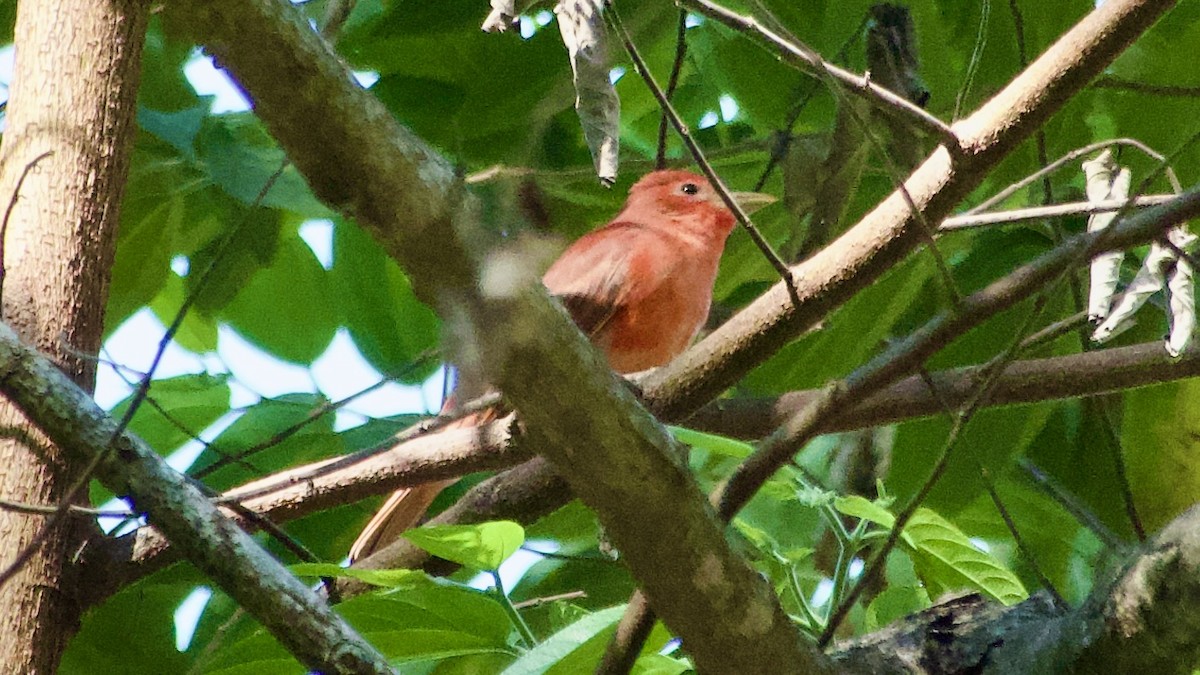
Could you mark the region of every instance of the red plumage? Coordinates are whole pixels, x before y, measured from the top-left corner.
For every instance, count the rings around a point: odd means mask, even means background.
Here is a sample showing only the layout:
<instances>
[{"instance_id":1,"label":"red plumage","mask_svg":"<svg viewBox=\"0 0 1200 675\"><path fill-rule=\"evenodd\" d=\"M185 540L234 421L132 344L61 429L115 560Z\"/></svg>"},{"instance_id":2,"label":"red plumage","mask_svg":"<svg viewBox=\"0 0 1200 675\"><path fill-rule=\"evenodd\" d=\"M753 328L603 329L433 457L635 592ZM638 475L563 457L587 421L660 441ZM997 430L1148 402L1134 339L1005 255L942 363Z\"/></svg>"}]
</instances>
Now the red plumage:
<instances>
[{"instance_id":1,"label":"red plumage","mask_svg":"<svg viewBox=\"0 0 1200 675\"><path fill-rule=\"evenodd\" d=\"M620 373L635 372L666 364L688 346L708 316L719 260L727 238L737 222L707 179L688 171L668 170L649 173L632 187L624 207L610 223L583 236L566 249L542 277L547 289L561 300L582 332L606 355L611 368ZM406 529L415 525L438 492L449 483L440 481L396 492L367 526L350 552L355 561L391 543ZM737 201L750 211L774 199L753 193L735 193ZM473 417L458 423L476 425L489 420Z\"/></svg>"}]
</instances>

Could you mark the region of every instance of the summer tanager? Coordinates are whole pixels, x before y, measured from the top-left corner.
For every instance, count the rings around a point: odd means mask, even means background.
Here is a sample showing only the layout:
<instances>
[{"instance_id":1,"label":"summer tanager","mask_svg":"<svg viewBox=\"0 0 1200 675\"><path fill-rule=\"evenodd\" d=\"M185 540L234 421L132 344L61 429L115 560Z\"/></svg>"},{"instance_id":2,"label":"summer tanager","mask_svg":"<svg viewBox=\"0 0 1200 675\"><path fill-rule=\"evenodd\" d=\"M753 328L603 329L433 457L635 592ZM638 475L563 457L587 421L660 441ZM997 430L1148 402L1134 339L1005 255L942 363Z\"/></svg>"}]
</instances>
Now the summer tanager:
<instances>
[{"instance_id":1,"label":"summer tanager","mask_svg":"<svg viewBox=\"0 0 1200 675\"><path fill-rule=\"evenodd\" d=\"M650 173L632 186L625 206L611 222L587 234L568 247L543 276L545 287L562 302L581 331L605 354L612 369L619 373L633 373L666 364L688 346L708 316L718 264L727 238L737 220L705 178L683 170L663 170ZM416 525L438 493L455 480L433 482L399 490L390 497L356 540L349 554L354 562L392 543L404 531ZM735 200L748 212L776 200L758 193L734 193ZM484 411L455 422L454 426L475 426L497 418L496 411Z\"/></svg>"}]
</instances>

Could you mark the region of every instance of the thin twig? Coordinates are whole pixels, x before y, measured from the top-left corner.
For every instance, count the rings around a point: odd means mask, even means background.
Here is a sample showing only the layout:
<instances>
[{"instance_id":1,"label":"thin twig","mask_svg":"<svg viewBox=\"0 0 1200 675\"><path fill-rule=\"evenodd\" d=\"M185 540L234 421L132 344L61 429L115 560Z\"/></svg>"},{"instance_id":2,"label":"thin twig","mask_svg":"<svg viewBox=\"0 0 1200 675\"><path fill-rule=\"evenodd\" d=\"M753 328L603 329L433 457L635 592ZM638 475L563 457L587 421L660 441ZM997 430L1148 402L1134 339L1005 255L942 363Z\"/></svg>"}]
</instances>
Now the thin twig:
<instances>
[{"instance_id":1,"label":"thin twig","mask_svg":"<svg viewBox=\"0 0 1200 675\"><path fill-rule=\"evenodd\" d=\"M1042 570L1033 551L1029 547L1008 510L1004 504L996 488L990 472L980 463L979 470L984 484L993 503L1014 540L1020 553L1024 557L1038 579L1041 586L1049 592L1056 607L1064 612L1069 606L1047 575Z\"/></svg>"},{"instance_id":2,"label":"thin twig","mask_svg":"<svg viewBox=\"0 0 1200 675\"><path fill-rule=\"evenodd\" d=\"M863 98L884 112L905 121L944 143L949 150L956 151L960 146L959 141L951 127L904 97L874 83L868 77L852 73L827 62L816 52L802 43L789 41L765 27L754 18L741 15L708 0L680 0L681 4L745 34L758 38L769 45L787 63L798 66L811 73L823 72L848 86L847 90Z\"/></svg>"},{"instance_id":3,"label":"thin twig","mask_svg":"<svg viewBox=\"0 0 1200 675\"><path fill-rule=\"evenodd\" d=\"M1122 443L1115 429L1115 425L1109 414L1103 398L1094 399L1095 407L1100 416L1101 425L1106 431L1107 445L1112 455L1114 469L1121 492L1123 505L1131 526L1139 542L1146 542L1147 535L1138 512L1130 484L1123 455Z\"/></svg>"},{"instance_id":4,"label":"thin twig","mask_svg":"<svg viewBox=\"0 0 1200 675\"><path fill-rule=\"evenodd\" d=\"M513 607L518 610L535 608L547 604L554 602L588 598L587 593L583 590L577 590L559 594L534 598L514 603Z\"/></svg>"},{"instance_id":5,"label":"thin twig","mask_svg":"<svg viewBox=\"0 0 1200 675\"><path fill-rule=\"evenodd\" d=\"M247 461L253 455L276 446L285 441L328 414L335 412L361 397L377 390L388 383L393 382L391 378L386 377L337 401L328 401L311 409L304 418L275 433L271 437L237 453L229 453L218 449L219 443L214 443L210 445L222 456L211 464L196 471L193 476L198 479L202 479L232 463L241 463ZM419 365L415 363L410 365L415 370Z\"/></svg>"},{"instance_id":6,"label":"thin twig","mask_svg":"<svg viewBox=\"0 0 1200 675\"><path fill-rule=\"evenodd\" d=\"M0 510L8 511L31 515L53 515L59 512L58 505L36 505L4 499L0 499ZM137 513L127 510L95 509L72 504L66 509L70 515L93 517L121 518L126 519L139 517Z\"/></svg>"},{"instance_id":7,"label":"thin twig","mask_svg":"<svg viewBox=\"0 0 1200 675\"><path fill-rule=\"evenodd\" d=\"M961 215L952 216L942 221L938 228L939 232L947 232L998 225L1076 216L1083 216L1118 211L1123 208L1130 207L1142 208L1159 205L1170 201L1175 195L1164 194L1140 196L1130 199L1116 199L1091 202L1071 202L1053 205L980 213L973 209Z\"/></svg>"},{"instance_id":8,"label":"thin twig","mask_svg":"<svg viewBox=\"0 0 1200 675\"><path fill-rule=\"evenodd\" d=\"M726 205L775 269L787 286L794 301L799 301L790 269L754 225L740 205L734 200L730 191L705 157L700 147L651 74L646 64L637 50L611 2L605 1L607 11L604 13L613 29L621 39L636 69L643 79L697 163Z\"/></svg>"},{"instance_id":9,"label":"thin twig","mask_svg":"<svg viewBox=\"0 0 1200 675\"><path fill-rule=\"evenodd\" d=\"M682 67L687 53L686 31L687 14L686 10L680 10L678 19L675 56L665 94L667 101L671 99L677 86ZM655 168L660 170L666 168L667 133L669 122L666 113L662 113L659 125Z\"/></svg>"},{"instance_id":10,"label":"thin twig","mask_svg":"<svg viewBox=\"0 0 1200 675\"><path fill-rule=\"evenodd\" d=\"M1113 531L1077 497L1038 467L1035 463L1027 458L1018 458L1017 463L1040 488L1078 522L1094 534L1105 547L1115 551L1122 551L1128 549L1130 545Z\"/></svg>"},{"instance_id":11,"label":"thin twig","mask_svg":"<svg viewBox=\"0 0 1200 675\"><path fill-rule=\"evenodd\" d=\"M980 16L972 53L968 62L966 71L962 85L956 97L952 118L957 120L959 116L966 98L972 85L980 63L982 59L982 53L987 41L986 37L990 14L991 4L990 0L983 0L980 4Z\"/></svg>"},{"instance_id":12,"label":"thin twig","mask_svg":"<svg viewBox=\"0 0 1200 675\"><path fill-rule=\"evenodd\" d=\"M1135 148L1161 163L1165 164L1164 172L1175 192L1182 192L1182 186L1173 170L1164 156L1138 140L1129 138L1118 138L1093 143L1071 151L1049 164L1013 184L968 210L963 215L977 214L1004 200L1029 184L1055 171L1063 165L1099 150L1114 146L1126 146Z\"/></svg>"},{"instance_id":13,"label":"thin twig","mask_svg":"<svg viewBox=\"0 0 1200 675\"><path fill-rule=\"evenodd\" d=\"M1097 232L1078 235L1007 276L964 299L958 312L939 315L914 332L906 339L843 379L832 383L759 445L753 454L742 463L724 486L720 498L719 513L727 519L735 515L764 482L820 429L827 411L859 400L885 386L915 367L968 328L1027 297L1101 250L1131 243L1132 233L1137 231L1139 240L1160 228L1163 221L1174 224L1200 207L1200 191L1193 191L1152 213L1139 214L1126 223Z\"/></svg>"},{"instance_id":14,"label":"thin twig","mask_svg":"<svg viewBox=\"0 0 1200 675\"><path fill-rule=\"evenodd\" d=\"M83 488L90 483L92 475L112 450L118 438L123 435L148 393L153 375L161 361L169 344L181 326L187 313L212 276L217 264L228 250L237 233L249 220L248 214L230 232L218 247L212 259L183 303L158 345L150 366L130 401L128 408L119 420L106 448L96 454L66 489L58 504L58 513L49 516L32 539L15 557L12 563L0 573L0 587L7 583L33 555L62 519ZM282 174L289 162L285 159L278 170L267 180L249 210L256 209Z\"/></svg>"},{"instance_id":15,"label":"thin twig","mask_svg":"<svg viewBox=\"0 0 1200 675\"><path fill-rule=\"evenodd\" d=\"M1093 81L1092 86L1097 88L1121 90L1144 94L1177 97L1186 97L1191 98L1200 97L1200 87L1192 86L1155 84L1121 78L1114 76L1102 76Z\"/></svg>"},{"instance_id":16,"label":"thin twig","mask_svg":"<svg viewBox=\"0 0 1200 675\"><path fill-rule=\"evenodd\" d=\"M753 191L761 191L776 167L786 154L791 142L792 132L801 114L815 95L820 89L818 80L814 79L797 86L796 92L799 96L799 100L790 112L785 123L775 135L775 141L772 145L766 166L754 186ZM836 61L840 63L844 62L850 46L861 33L867 22L867 15L865 15L859 25L838 51ZM804 92L800 95L800 87L806 87Z\"/></svg>"},{"instance_id":17,"label":"thin twig","mask_svg":"<svg viewBox=\"0 0 1200 675\"><path fill-rule=\"evenodd\" d=\"M1005 369L1017 357L1030 328L1037 320L1046 305L1051 289L1047 288L1037 297L1034 307L1005 351L993 358L983 369L983 374L971 396L958 411L941 453L929 476L901 513L897 515L886 540L882 546L875 551L855 585L836 608L831 612L817 644L821 649L826 646L865 589L881 572L891 551L897 545L905 527L944 474L966 427L979 409Z\"/></svg>"},{"instance_id":18,"label":"thin twig","mask_svg":"<svg viewBox=\"0 0 1200 675\"><path fill-rule=\"evenodd\" d=\"M496 406L501 400L499 394L490 394L479 398L451 412L424 420L401 431L385 441L375 445L338 458L298 475L289 475L285 482L265 484L257 489L238 493L234 496L222 496L216 500L218 504L226 504L234 502L245 502L274 492L282 488L310 481L358 464L391 449L400 444L431 432L481 410Z\"/></svg>"}]
</instances>

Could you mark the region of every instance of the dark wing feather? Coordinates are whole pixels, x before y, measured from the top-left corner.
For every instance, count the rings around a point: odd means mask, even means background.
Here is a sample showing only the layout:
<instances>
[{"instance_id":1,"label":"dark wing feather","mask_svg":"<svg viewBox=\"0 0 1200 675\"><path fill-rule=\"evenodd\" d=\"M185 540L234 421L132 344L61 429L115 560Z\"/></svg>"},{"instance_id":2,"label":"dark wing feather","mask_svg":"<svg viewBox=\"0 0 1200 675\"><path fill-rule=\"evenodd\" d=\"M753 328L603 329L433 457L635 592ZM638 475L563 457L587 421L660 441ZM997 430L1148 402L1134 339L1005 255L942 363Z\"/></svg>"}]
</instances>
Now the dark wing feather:
<instances>
[{"instance_id":1,"label":"dark wing feather","mask_svg":"<svg viewBox=\"0 0 1200 675\"><path fill-rule=\"evenodd\" d=\"M617 222L588 234L570 246L543 277L549 292L559 298L581 331L590 337L595 337L631 299L630 292L636 293L627 281L639 239L645 236L646 228L638 223Z\"/></svg>"},{"instance_id":2,"label":"dark wing feather","mask_svg":"<svg viewBox=\"0 0 1200 675\"><path fill-rule=\"evenodd\" d=\"M617 297L618 293L610 293L608 297L599 299L579 294L572 294L556 296L562 303L581 332L590 338L598 334L620 309L621 305Z\"/></svg>"}]
</instances>

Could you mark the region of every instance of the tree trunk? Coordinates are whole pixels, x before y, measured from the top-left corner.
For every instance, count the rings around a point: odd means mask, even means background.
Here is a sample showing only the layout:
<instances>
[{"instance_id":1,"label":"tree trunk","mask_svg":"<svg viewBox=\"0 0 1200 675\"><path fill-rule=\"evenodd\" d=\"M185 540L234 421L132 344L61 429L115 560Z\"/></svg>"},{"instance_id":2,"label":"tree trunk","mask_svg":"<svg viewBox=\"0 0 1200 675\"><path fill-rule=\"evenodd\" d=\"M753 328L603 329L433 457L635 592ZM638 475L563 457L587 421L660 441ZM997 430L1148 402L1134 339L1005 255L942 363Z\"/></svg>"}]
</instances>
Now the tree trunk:
<instances>
[{"instance_id":1,"label":"tree trunk","mask_svg":"<svg viewBox=\"0 0 1200 675\"><path fill-rule=\"evenodd\" d=\"M94 387L95 355L99 348L120 203L127 171L134 128L135 99L148 6L147 0L27 0L19 5L15 30L15 68L0 159L0 196L3 255L2 318L89 391ZM32 555L0 591L0 673L52 673L79 620L78 588L71 581L72 522L51 529ZM27 503L52 504L61 500L83 467L72 466L8 403L0 400L0 497ZM41 533L47 518L0 512L0 564L7 568Z\"/></svg>"}]
</instances>

